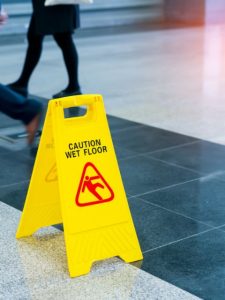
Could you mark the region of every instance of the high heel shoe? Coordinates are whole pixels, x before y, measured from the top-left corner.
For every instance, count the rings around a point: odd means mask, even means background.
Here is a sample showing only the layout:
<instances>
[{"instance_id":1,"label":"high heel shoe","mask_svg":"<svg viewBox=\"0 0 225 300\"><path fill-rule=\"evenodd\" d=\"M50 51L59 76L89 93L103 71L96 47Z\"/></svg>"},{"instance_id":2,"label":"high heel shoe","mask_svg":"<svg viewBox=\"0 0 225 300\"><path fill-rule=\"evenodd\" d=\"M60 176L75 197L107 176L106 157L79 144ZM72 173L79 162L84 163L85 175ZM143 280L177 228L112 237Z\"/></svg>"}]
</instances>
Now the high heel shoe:
<instances>
[{"instance_id":1,"label":"high heel shoe","mask_svg":"<svg viewBox=\"0 0 225 300\"><path fill-rule=\"evenodd\" d=\"M66 97L74 95L80 95L82 94L80 90L79 89L77 90L71 91L63 90L57 93L52 96L54 99L59 98Z\"/></svg>"}]
</instances>

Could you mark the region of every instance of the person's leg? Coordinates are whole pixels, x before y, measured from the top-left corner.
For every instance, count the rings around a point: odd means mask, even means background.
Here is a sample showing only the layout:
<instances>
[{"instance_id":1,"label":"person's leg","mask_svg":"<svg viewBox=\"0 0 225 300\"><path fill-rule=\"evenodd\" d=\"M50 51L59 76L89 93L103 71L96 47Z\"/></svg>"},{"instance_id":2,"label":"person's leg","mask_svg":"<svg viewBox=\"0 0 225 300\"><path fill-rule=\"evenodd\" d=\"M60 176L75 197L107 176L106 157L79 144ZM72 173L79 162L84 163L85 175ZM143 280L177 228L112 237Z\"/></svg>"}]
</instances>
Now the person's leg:
<instances>
[{"instance_id":1,"label":"person's leg","mask_svg":"<svg viewBox=\"0 0 225 300\"><path fill-rule=\"evenodd\" d=\"M67 70L69 81L68 86L61 92L64 92L65 96L71 94L80 94L80 88L78 80L78 54L75 45L73 41L72 34L72 33L67 32L69 33L60 33L54 34L54 38L56 42L62 51L63 56L65 65ZM54 95L57 96L58 94Z\"/></svg>"},{"instance_id":2,"label":"person's leg","mask_svg":"<svg viewBox=\"0 0 225 300\"><path fill-rule=\"evenodd\" d=\"M17 81L13 82L7 86L9 87L15 91L22 94L23 96L27 96L28 92L28 88L29 80L40 58L42 50L43 38L45 37L42 35L37 35L35 32L34 22L34 18L32 17L27 36L28 42L28 46L26 54L25 60L21 74Z\"/></svg>"},{"instance_id":3,"label":"person's leg","mask_svg":"<svg viewBox=\"0 0 225 300\"><path fill-rule=\"evenodd\" d=\"M28 144L32 143L39 124L40 116L42 109L42 104L37 101L32 99L28 99L13 91L6 86L0 84L0 111L6 114L11 118L21 120L24 124L26 128L28 135Z\"/></svg>"}]
</instances>

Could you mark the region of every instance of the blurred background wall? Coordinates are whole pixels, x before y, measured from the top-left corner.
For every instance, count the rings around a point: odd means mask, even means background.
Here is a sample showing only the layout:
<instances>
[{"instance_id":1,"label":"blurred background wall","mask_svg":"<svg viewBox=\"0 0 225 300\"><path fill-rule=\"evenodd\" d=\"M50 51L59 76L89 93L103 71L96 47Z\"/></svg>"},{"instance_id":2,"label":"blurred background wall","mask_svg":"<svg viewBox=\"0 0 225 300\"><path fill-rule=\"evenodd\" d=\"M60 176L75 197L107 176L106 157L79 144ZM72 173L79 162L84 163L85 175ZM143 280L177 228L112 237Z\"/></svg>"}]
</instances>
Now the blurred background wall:
<instances>
[{"instance_id":1,"label":"blurred background wall","mask_svg":"<svg viewBox=\"0 0 225 300\"><path fill-rule=\"evenodd\" d=\"M81 20L82 30L85 31L96 29L114 28L123 26L131 27L134 29L140 26L145 27L160 25L161 26L180 25L184 26L203 25L209 23L213 23L224 22L225 18L225 0L110 0L94 0L94 4L90 5L81 5ZM31 12L31 0L4 0L3 3L10 16L10 21L0 30L0 34L3 38L12 35L17 36L23 36L26 32Z\"/></svg>"},{"instance_id":2,"label":"blurred background wall","mask_svg":"<svg viewBox=\"0 0 225 300\"><path fill-rule=\"evenodd\" d=\"M114 0L110 1L106 0L94 0L94 4L90 5L81 5L81 21L83 29L90 29L109 26L131 25L136 24L138 25L158 22L162 22L164 17L163 6L163 0ZM10 16L10 22L1 30L1 34L8 34L11 32L22 34L26 29L31 11L31 0L4 0L4 5Z\"/></svg>"}]
</instances>

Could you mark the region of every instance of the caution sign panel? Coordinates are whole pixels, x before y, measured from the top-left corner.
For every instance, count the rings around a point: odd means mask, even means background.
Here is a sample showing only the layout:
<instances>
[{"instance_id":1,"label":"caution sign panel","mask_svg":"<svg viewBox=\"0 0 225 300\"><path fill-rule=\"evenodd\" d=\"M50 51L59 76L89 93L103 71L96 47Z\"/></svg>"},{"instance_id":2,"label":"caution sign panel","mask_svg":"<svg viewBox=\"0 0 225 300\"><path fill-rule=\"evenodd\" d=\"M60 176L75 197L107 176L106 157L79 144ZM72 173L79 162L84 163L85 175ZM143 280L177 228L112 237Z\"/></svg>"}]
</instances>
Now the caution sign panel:
<instances>
[{"instance_id":1,"label":"caution sign panel","mask_svg":"<svg viewBox=\"0 0 225 300\"><path fill-rule=\"evenodd\" d=\"M38 152L24 209L17 233L17 238L28 236L41 227L63 222L69 270L72 277L88 273L93 262L115 256L119 256L127 262L142 260L142 255L127 201L109 129L101 95L84 95L52 100L50 101ZM83 117L64 118L64 109L76 106L87 106L87 112Z\"/></svg>"}]
</instances>

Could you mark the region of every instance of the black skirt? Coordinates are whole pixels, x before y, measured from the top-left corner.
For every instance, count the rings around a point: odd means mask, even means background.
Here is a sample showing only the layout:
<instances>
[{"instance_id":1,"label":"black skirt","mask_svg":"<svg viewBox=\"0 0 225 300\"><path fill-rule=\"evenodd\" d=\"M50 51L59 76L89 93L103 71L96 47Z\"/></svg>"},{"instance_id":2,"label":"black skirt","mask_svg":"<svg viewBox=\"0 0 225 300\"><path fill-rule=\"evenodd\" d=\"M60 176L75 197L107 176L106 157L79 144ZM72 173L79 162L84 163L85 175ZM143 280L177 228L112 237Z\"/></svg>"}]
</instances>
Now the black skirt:
<instances>
[{"instance_id":1,"label":"black skirt","mask_svg":"<svg viewBox=\"0 0 225 300\"><path fill-rule=\"evenodd\" d=\"M79 5L65 5L47 6L49 7L44 6L45 0L32 0L33 8L33 12L31 22L34 30L36 34L47 35L51 35L56 33L71 32L75 29L79 27L80 23L79 16Z\"/></svg>"}]
</instances>

